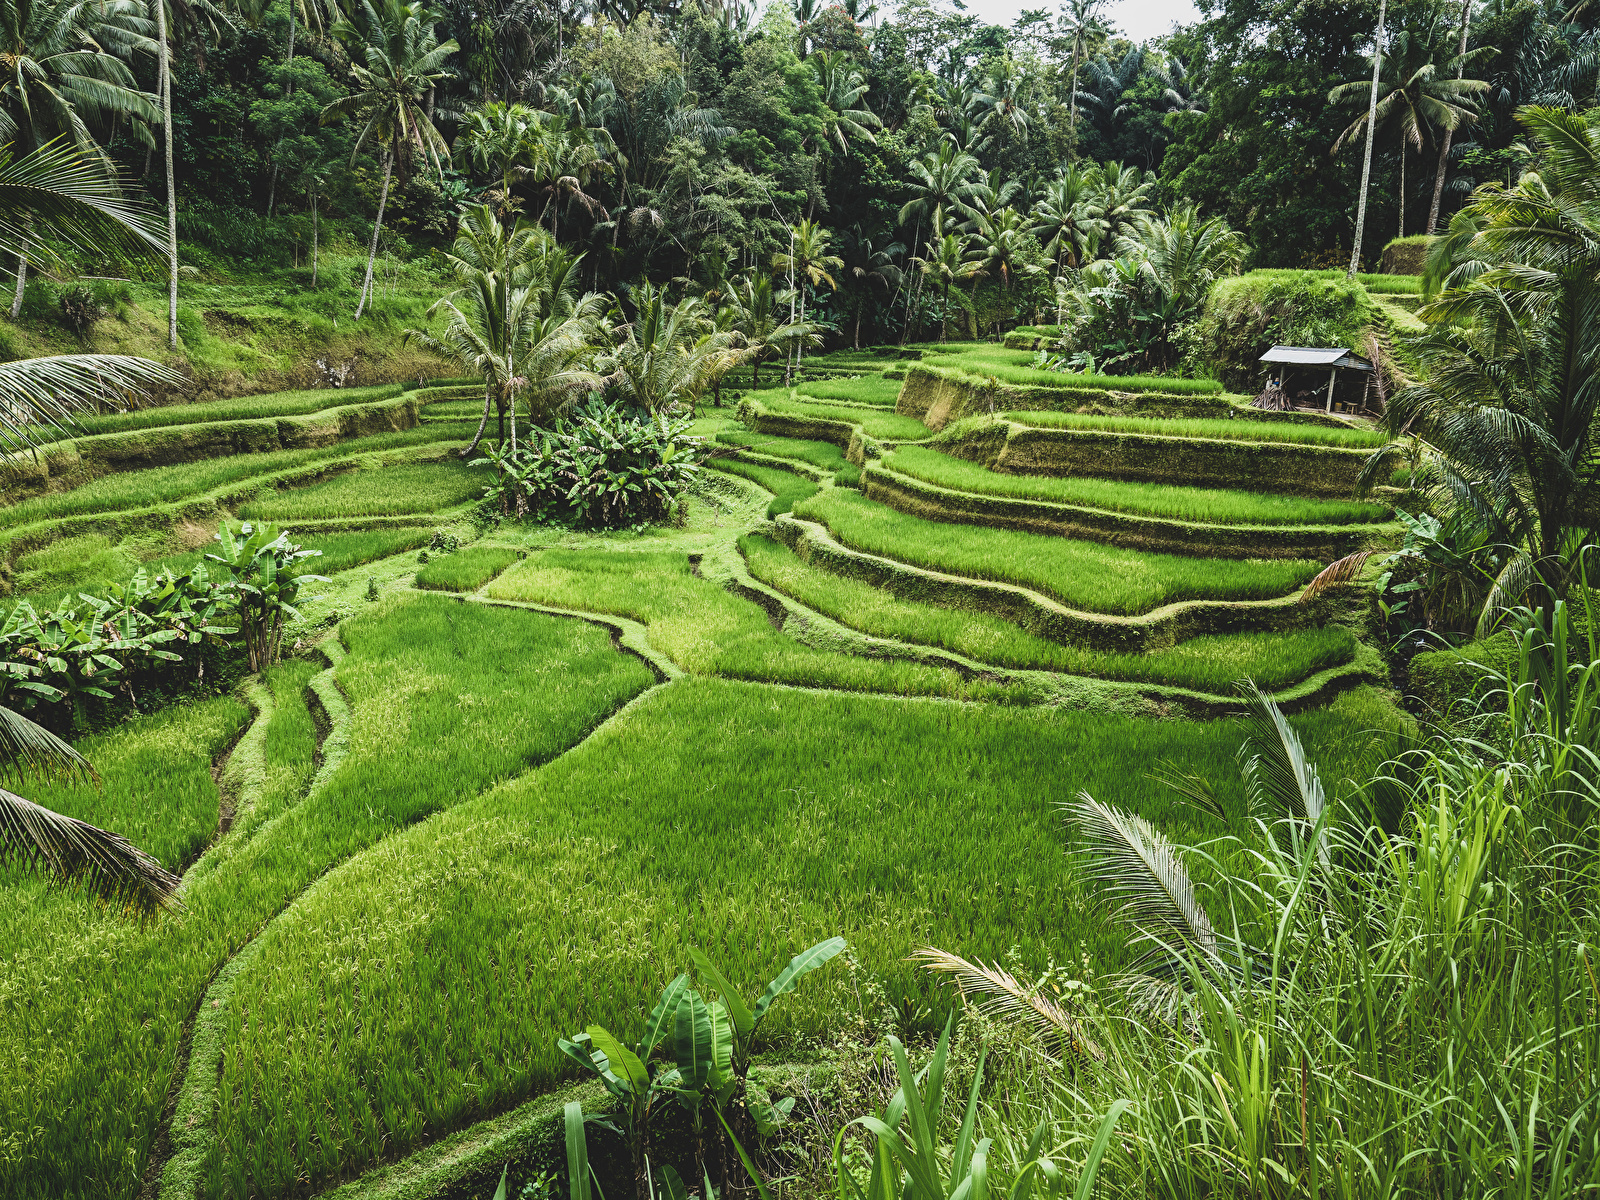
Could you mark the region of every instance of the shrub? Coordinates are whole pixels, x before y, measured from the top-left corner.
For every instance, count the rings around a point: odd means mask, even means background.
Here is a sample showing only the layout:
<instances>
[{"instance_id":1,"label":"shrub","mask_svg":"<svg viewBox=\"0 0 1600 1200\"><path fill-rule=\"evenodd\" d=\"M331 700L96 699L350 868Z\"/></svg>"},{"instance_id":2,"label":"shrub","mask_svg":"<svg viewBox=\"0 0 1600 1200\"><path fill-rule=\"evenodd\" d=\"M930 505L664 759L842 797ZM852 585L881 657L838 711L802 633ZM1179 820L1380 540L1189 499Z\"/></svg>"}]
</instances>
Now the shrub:
<instances>
[{"instance_id":1,"label":"shrub","mask_svg":"<svg viewBox=\"0 0 1600 1200\"><path fill-rule=\"evenodd\" d=\"M495 470L495 482L486 489L486 498L508 516L597 528L612 528L665 519L677 498L701 468L696 451L703 439L686 436L692 420L593 402L572 420L559 419L552 431L535 431L529 442L511 451L483 442L485 456L472 464L486 463Z\"/></svg>"},{"instance_id":2,"label":"shrub","mask_svg":"<svg viewBox=\"0 0 1600 1200\"><path fill-rule=\"evenodd\" d=\"M1362 285L1339 276L1304 272L1253 272L1248 275L1220 280L1211 290L1195 344L1230 391L1249 391L1260 378L1259 357L1275 344L1348 348L1364 354L1365 331L1377 317L1375 308Z\"/></svg>"},{"instance_id":3,"label":"shrub","mask_svg":"<svg viewBox=\"0 0 1600 1200\"><path fill-rule=\"evenodd\" d=\"M78 284L59 293L58 303L63 324L81 338L86 339L96 323L106 314L97 298L94 289Z\"/></svg>"}]
</instances>

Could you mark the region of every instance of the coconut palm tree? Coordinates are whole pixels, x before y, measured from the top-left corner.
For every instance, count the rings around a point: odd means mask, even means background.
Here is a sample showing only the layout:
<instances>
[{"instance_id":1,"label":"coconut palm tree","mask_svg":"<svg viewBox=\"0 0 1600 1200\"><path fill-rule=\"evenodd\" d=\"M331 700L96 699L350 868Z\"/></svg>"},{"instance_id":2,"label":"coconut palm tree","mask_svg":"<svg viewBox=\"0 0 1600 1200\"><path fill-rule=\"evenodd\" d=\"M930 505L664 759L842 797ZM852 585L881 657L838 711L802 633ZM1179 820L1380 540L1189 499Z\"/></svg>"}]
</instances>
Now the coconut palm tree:
<instances>
[{"instance_id":1,"label":"coconut palm tree","mask_svg":"<svg viewBox=\"0 0 1600 1200\"><path fill-rule=\"evenodd\" d=\"M798 280L799 321L804 324L806 291L824 283L837 290L837 283L830 272L844 267L842 259L828 252L832 234L828 229L809 219L802 219L791 231L791 243L788 253L780 251L774 255L773 263L775 270L788 271L791 281ZM799 369L805 343L803 338L796 342L795 371Z\"/></svg>"},{"instance_id":2,"label":"coconut palm tree","mask_svg":"<svg viewBox=\"0 0 1600 1200\"><path fill-rule=\"evenodd\" d=\"M1430 37L1431 29L1403 30L1394 36L1378 67L1376 88L1367 80L1351 81L1333 88L1328 95L1331 103L1358 105L1367 109L1340 134L1333 147L1334 154L1370 124L1377 130L1394 127L1400 140L1400 166L1398 236L1404 237L1406 200L1405 175L1408 148L1421 152L1425 141L1432 141L1432 128L1455 130L1477 119L1474 97L1489 91L1486 81L1446 77L1443 72L1459 65L1453 56L1442 67L1436 63L1438 48Z\"/></svg>"},{"instance_id":3,"label":"coconut palm tree","mask_svg":"<svg viewBox=\"0 0 1600 1200\"><path fill-rule=\"evenodd\" d=\"M872 239L864 233L859 224L844 231L844 259L849 277L857 281L853 345L859 351L861 318L872 288L876 287L887 293L891 287L899 287L904 274L896 261L904 256L906 247L900 242L892 242L881 248L875 246Z\"/></svg>"},{"instance_id":4,"label":"coconut palm tree","mask_svg":"<svg viewBox=\"0 0 1600 1200\"><path fill-rule=\"evenodd\" d=\"M537 128L548 115L522 104L491 101L476 108L465 115L457 135L456 150L465 152L473 164L499 181L499 190L489 193L503 221L521 205L512 192L512 184L520 168L527 167Z\"/></svg>"},{"instance_id":5,"label":"coconut palm tree","mask_svg":"<svg viewBox=\"0 0 1600 1200\"><path fill-rule=\"evenodd\" d=\"M1029 120L1023 93L1026 86L1026 77L1007 55L998 61L984 79L982 87L974 92L969 108L978 115L984 140L980 149L993 150L1013 142L1027 143Z\"/></svg>"},{"instance_id":6,"label":"coconut palm tree","mask_svg":"<svg viewBox=\"0 0 1600 1200\"><path fill-rule=\"evenodd\" d=\"M431 306L429 316L443 311L447 322L442 334L408 328L403 336L448 359L484 381L484 407L479 427L462 457L475 453L492 408L498 415L499 440L505 442L507 413L511 418L511 447L517 444L517 406L525 397L533 423L545 424L576 395L599 389L600 377L583 365L593 348L604 306L600 296L577 294L580 259L561 250L550 234L520 217L509 227L486 205L474 205L463 213L457 238L447 259L460 287Z\"/></svg>"},{"instance_id":7,"label":"coconut palm tree","mask_svg":"<svg viewBox=\"0 0 1600 1200\"><path fill-rule=\"evenodd\" d=\"M842 155L848 151L848 138L856 138L876 145L872 130L882 128L882 122L875 113L864 107L863 98L868 90L865 76L846 51L817 50L805 60L815 76L826 108L824 141L834 143Z\"/></svg>"},{"instance_id":8,"label":"coconut palm tree","mask_svg":"<svg viewBox=\"0 0 1600 1200\"><path fill-rule=\"evenodd\" d=\"M654 413L679 405L692 406L714 380L742 361L741 336L733 330L718 330L699 297L686 297L673 306L667 302L665 290L646 284L634 292L635 318L622 327L623 335L612 353L601 357L599 364L607 373L605 380L624 402Z\"/></svg>"},{"instance_id":9,"label":"coconut palm tree","mask_svg":"<svg viewBox=\"0 0 1600 1200\"><path fill-rule=\"evenodd\" d=\"M730 318L726 329L738 332L743 340L744 361L752 363L752 387L759 387L759 369L763 360L779 353L790 356L803 339L815 345L822 342L816 326L807 322L783 319L781 313L792 305L792 297L788 289L776 289L772 275L751 271L728 288Z\"/></svg>"},{"instance_id":10,"label":"coconut palm tree","mask_svg":"<svg viewBox=\"0 0 1600 1200\"><path fill-rule=\"evenodd\" d=\"M1043 243L1045 251L1055 262L1058 276L1063 267L1079 267L1095 256L1109 226L1100 203L1104 194L1097 170L1074 163L1063 167L1056 179L1046 185L1042 197L1033 207L1031 232Z\"/></svg>"},{"instance_id":11,"label":"coconut palm tree","mask_svg":"<svg viewBox=\"0 0 1600 1200\"><path fill-rule=\"evenodd\" d=\"M404 168L417 155L439 174L450 150L428 114L426 100L433 88L450 76L442 64L460 48L454 40L437 41L435 14L421 3L401 0L361 0L359 23L341 18L330 31L350 49L355 91L325 108L321 119L326 123L350 117L360 122L351 159L370 144L379 148L383 179L362 291L355 315L359 321L371 292L375 259L392 173L397 163Z\"/></svg>"},{"instance_id":12,"label":"coconut palm tree","mask_svg":"<svg viewBox=\"0 0 1600 1200\"><path fill-rule=\"evenodd\" d=\"M1106 31L1098 14L1105 0L1066 0L1061 9L1061 17L1065 32L1070 33L1072 40L1072 64L1069 88L1069 126L1072 137L1072 150L1076 156L1076 121L1078 105L1078 87L1080 67L1089 39Z\"/></svg>"},{"instance_id":13,"label":"coconut palm tree","mask_svg":"<svg viewBox=\"0 0 1600 1200\"><path fill-rule=\"evenodd\" d=\"M971 238L954 230L946 232L942 211L935 209L932 236L924 248L924 255L910 260L924 280L932 277L940 288L943 301L941 316L941 340L948 340L949 291L952 284L973 278L981 272L983 266L971 250Z\"/></svg>"},{"instance_id":14,"label":"coconut palm tree","mask_svg":"<svg viewBox=\"0 0 1600 1200\"><path fill-rule=\"evenodd\" d=\"M545 198L540 220L548 213L552 219L552 231L559 235L559 221L563 201L569 207L575 201L591 215L604 210L600 202L583 190L592 176L612 174L613 166L605 161L588 131L571 126L565 117L551 117L540 127L532 141L529 165L520 172L529 179L534 194Z\"/></svg>"}]
</instances>

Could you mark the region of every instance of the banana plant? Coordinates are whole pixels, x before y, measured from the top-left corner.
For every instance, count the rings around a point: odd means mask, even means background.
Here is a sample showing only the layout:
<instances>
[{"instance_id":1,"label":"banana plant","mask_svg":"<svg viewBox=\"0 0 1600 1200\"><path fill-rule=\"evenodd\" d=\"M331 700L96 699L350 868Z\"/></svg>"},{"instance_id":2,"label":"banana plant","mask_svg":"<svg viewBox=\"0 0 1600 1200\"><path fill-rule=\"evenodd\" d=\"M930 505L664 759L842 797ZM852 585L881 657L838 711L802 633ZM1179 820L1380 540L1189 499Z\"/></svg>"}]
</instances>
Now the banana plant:
<instances>
[{"instance_id":1,"label":"banana plant","mask_svg":"<svg viewBox=\"0 0 1600 1200\"><path fill-rule=\"evenodd\" d=\"M321 550L307 550L289 541L287 533L267 524L242 523L237 539L225 524L217 533L218 551L205 556L227 568L237 593L238 611L251 672L260 671L278 660L285 618L299 615L294 603L306 582L327 582L327 576L293 573L300 560L321 555Z\"/></svg>"},{"instance_id":2,"label":"banana plant","mask_svg":"<svg viewBox=\"0 0 1600 1200\"><path fill-rule=\"evenodd\" d=\"M732 1022L732 1073L742 1081L748 1073L751 1047L758 1028L778 998L795 990L801 978L824 965L845 949L847 944L844 938L836 936L822 941L794 956L754 1002L747 1005L721 972L701 949L690 947L690 954L701 979L715 989L722 1007Z\"/></svg>"}]
</instances>

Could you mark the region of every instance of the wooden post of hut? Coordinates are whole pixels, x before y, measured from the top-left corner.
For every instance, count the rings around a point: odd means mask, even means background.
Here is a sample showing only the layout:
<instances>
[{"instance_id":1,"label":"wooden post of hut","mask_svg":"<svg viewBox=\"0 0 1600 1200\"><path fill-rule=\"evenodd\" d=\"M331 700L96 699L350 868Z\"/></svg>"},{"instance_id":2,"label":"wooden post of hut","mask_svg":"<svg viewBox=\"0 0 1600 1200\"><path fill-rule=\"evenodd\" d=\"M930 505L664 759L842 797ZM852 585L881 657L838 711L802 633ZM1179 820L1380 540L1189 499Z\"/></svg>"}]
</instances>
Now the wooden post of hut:
<instances>
[{"instance_id":1,"label":"wooden post of hut","mask_svg":"<svg viewBox=\"0 0 1600 1200\"><path fill-rule=\"evenodd\" d=\"M1372 362L1344 348L1325 348L1274 346L1259 359L1280 381L1276 388L1271 383L1254 402L1254 406L1266 409L1313 408L1314 400L1308 405L1295 406L1289 373L1295 369L1306 371L1327 369L1328 378L1323 411L1331 414L1341 371L1355 371L1363 374L1363 403L1367 389L1365 385L1377 368Z\"/></svg>"}]
</instances>

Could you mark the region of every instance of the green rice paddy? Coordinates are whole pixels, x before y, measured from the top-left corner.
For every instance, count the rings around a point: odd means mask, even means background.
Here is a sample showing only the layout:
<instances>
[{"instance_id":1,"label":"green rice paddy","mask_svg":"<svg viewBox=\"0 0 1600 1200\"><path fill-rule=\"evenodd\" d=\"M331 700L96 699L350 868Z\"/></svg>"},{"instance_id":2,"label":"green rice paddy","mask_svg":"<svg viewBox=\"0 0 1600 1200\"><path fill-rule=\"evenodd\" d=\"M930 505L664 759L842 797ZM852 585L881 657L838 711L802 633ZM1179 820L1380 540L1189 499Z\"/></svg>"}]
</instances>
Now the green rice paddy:
<instances>
[{"instance_id":1,"label":"green rice paddy","mask_svg":"<svg viewBox=\"0 0 1600 1200\"><path fill-rule=\"evenodd\" d=\"M800 383L799 388L800 395L866 406L893 408L896 404L902 381L886 379L880 374L850 379L815 380Z\"/></svg>"},{"instance_id":2,"label":"green rice paddy","mask_svg":"<svg viewBox=\"0 0 1600 1200\"><path fill-rule=\"evenodd\" d=\"M1020 411L1006 414L1007 419L1028 426L1156 435L1165 437L1256 441L1370 449L1385 445L1388 435L1376 430L1346 429L1296 423L1207 418L1149 418L1089 415L1047 411Z\"/></svg>"},{"instance_id":3,"label":"green rice paddy","mask_svg":"<svg viewBox=\"0 0 1600 1200\"><path fill-rule=\"evenodd\" d=\"M475 591L521 557L517 551L501 547L472 546L462 549L452 554L434 558L417 572L415 583L421 588L457 592Z\"/></svg>"},{"instance_id":4,"label":"green rice paddy","mask_svg":"<svg viewBox=\"0 0 1600 1200\"><path fill-rule=\"evenodd\" d=\"M401 394L404 389L400 384L385 384L366 387L288 391L197 403L184 403L138 408L125 413L84 416L75 421L75 433L85 435L119 432L126 430L271 417L306 415L348 405L387 399Z\"/></svg>"},{"instance_id":5,"label":"green rice paddy","mask_svg":"<svg viewBox=\"0 0 1600 1200\"><path fill-rule=\"evenodd\" d=\"M374 472L357 471L340 474L316 484L286 488L241 505L238 511L242 518L278 522L313 519L432 513L480 497L492 477L484 468L474 468L457 460L421 464L393 465Z\"/></svg>"},{"instance_id":6,"label":"green rice paddy","mask_svg":"<svg viewBox=\"0 0 1600 1200\"><path fill-rule=\"evenodd\" d=\"M780 468L729 458L711 460L708 465L717 470L749 479L775 495L766 512L769 518L792 510L794 503L816 494L819 488L816 483L793 472Z\"/></svg>"},{"instance_id":7,"label":"green rice paddy","mask_svg":"<svg viewBox=\"0 0 1600 1200\"><path fill-rule=\"evenodd\" d=\"M831 574L804 562L785 546L760 535L748 535L739 541L752 575L819 612L863 633L947 649L981 662L1016 668L1036 668L1121 681L1156 683L1227 695L1239 680L1249 678L1265 689L1277 690L1304 679L1318 671L1350 661L1356 649L1355 637L1344 627L1330 626L1281 634L1257 633L1197 637L1170 649L1140 654L1119 654L1066 646L1035 636L999 616L971 609L949 609L896 597L881 588Z\"/></svg>"},{"instance_id":8,"label":"green rice paddy","mask_svg":"<svg viewBox=\"0 0 1600 1200\"><path fill-rule=\"evenodd\" d=\"M1005 474L925 447L907 445L884 457L884 467L940 487L979 494L1030 499L1200 523L1255 525L1342 525L1382 521L1390 515L1389 506L1368 503L1316 500L1229 489L1211 489L1075 477L1065 478Z\"/></svg>"},{"instance_id":9,"label":"green rice paddy","mask_svg":"<svg viewBox=\"0 0 1600 1200\"><path fill-rule=\"evenodd\" d=\"M1121 375L1116 376L1043 370L1031 366L1036 356L1035 351L1011 350L988 343L939 345L921 361L927 366L954 368L976 374L990 375L1007 384L1076 390L1093 389L1129 392L1153 392L1184 395L1220 395L1224 389L1216 380L1161 376Z\"/></svg>"},{"instance_id":10,"label":"green rice paddy","mask_svg":"<svg viewBox=\"0 0 1600 1200\"><path fill-rule=\"evenodd\" d=\"M743 432L720 432L714 436L718 444L745 448L763 456L796 460L830 471L835 471L847 465L843 452L836 443Z\"/></svg>"},{"instance_id":11,"label":"green rice paddy","mask_svg":"<svg viewBox=\"0 0 1600 1200\"><path fill-rule=\"evenodd\" d=\"M850 491L835 489L795 505L794 516L825 524L841 542L854 549L938 571L1032 587L1072 608L1104 614L1135 615L1181 600L1252 600L1282 596L1310 581L1321 564L1303 560L1234 560L1145 553L1060 537L937 522L909 516Z\"/></svg>"},{"instance_id":12,"label":"green rice paddy","mask_svg":"<svg viewBox=\"0 0 1600 1200\"><path fill-rule=\"evenodd\" d=\"M822 402L790 399L786 391L776 390L772 392L754 392L748 396L773 413L786 416L801 417L859 425L867 436L888 441L916 441L926 439L932 432L917 419L888 411Z\"/></svg>"}]
</instances>

